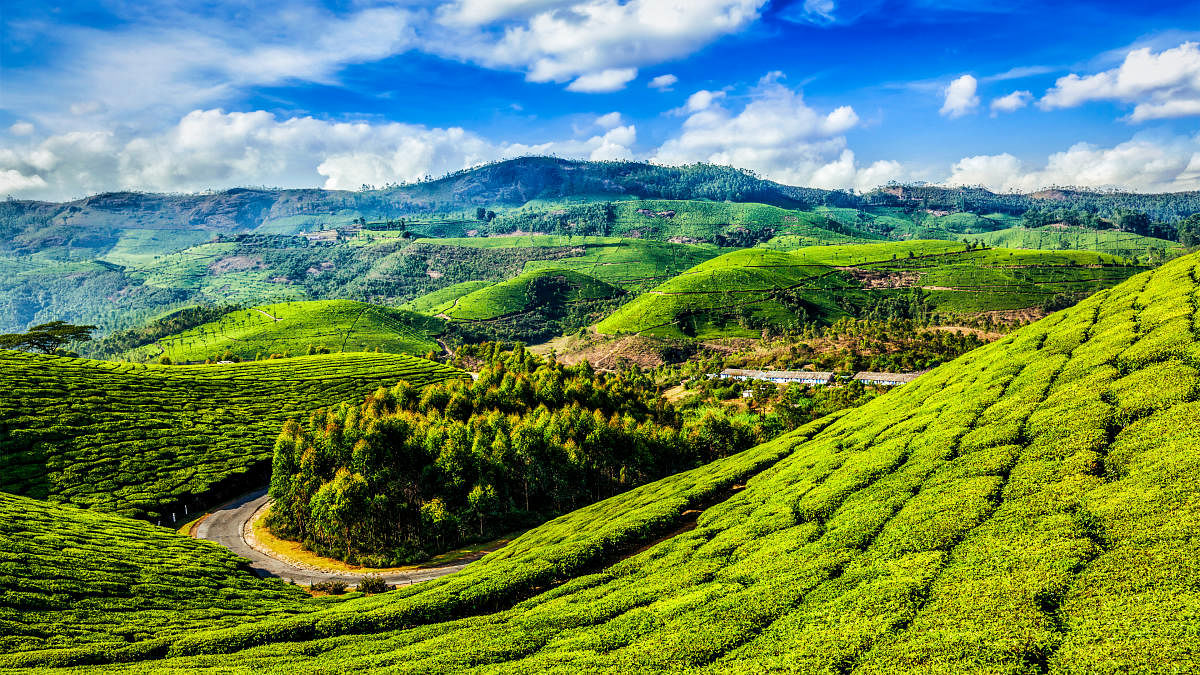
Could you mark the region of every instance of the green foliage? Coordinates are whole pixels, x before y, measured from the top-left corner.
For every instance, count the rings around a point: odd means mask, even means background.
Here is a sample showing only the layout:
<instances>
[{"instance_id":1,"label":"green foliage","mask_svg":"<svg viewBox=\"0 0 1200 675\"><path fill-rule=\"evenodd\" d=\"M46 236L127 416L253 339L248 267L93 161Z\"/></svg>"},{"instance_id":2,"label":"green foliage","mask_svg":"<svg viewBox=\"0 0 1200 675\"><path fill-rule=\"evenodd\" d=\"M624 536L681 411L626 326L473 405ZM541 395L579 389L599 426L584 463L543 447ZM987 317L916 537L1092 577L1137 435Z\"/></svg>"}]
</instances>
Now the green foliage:
<instances>
[{"instance_id":1,"label":"green foliage","mask_svg":"<svg viewBox=\"0 0 1200 675\"><path fill-rule=\"evenodd\" d=\"M440 349L433 338L445 331L442 320L406 311L348 300L328 300L281 303L228 312L215 319L180 332L161 336L137 350L121 355L132 360L144 360L164 355L176 363L201 362L207 359L232 360L218 357L223 354L235 356L241 360L254 359L256 355L288 352L298 354L311 347L325 347L327 351L379 351L418 355Z\"/></svg>"},{"instance_id":2,"label":"green foliage","mask_svg":"<svg viewBox=\"0 0 1200 675\"><path fill-rule=\"evenodd\" d=\"M272 616L287 616L317 609L301 591L278 580L261 579L243 569L238 558L218 545L185 537L147 523L0 493L0 627L0 652L7 653L105 643L120 646L176 635L204 627L234 626Z\"/></svg>"},{"instance_id":3,"label":"green foliage","mask_svg":"<svg viewBox=\"0 0 1200 675\"><path fill-rule=\"evenodd\" d=\"M98 328L93 325L72 325L60 320L34 326L24 333L0 335L0 349L35 350L44 354L51 354L69 344L92 340L91 333Z\"/></svg>"},{"instance_id":4,"label":"green foliage","mask_svg":"<svg viewBox=\"0 0 1200 675\"><path fill-rule=\"evenodd\" d=\"M415 387L464 375L454 368L408 356L376 354L338 354L212 366L136 365L0 351L0 490L150 518L179 517L187 504L192 510L234 490L246 488L247 482L262 474L271 453L272 441L284 420L348 400L359 400L376 389L403 380Z\"/></svg>"},{"instance_id":5,"label":"green foliage","mask_svg":"<svg viewBox=\"0 0 1200 675\"><path fill-rule=\"evenodd\" d=\"M1104 230L1090 229L1078 226L1046 226L1009 228L981 234L962 235L958 238L968 241L977 241L989 246L1026 249L1053 250L1081 250L1094 251L1135 260L1148 260L1158 256L1168 255L1179 250L1179 246L1171 241L1115 230Z\"/></svg>"},{"instance_id":6,"label":"green foliage","mask_svg":"<svg viewBox=\"0 0 1200 675\"><path fill-rule=\"evenodd\" d=\"M928 319L934 313L961 314L1040 307L1049 298L1065 294L1074 300L1136 273L1119 258L1089 252L986 249L945 241L917 241L800 248L791 252L763 249L743 249L706 261L629 302L597 325L598 331L611 334L638 333L669 337L759 336L764 329L775 333L802 328L807 323L827 324L846 316L876 319Z\"/></svg>"},{"instance_id":7,"label":"green foliage","mask_svg":"<svg viewBox=\"0 0 1200 675\"><path fill-rule=\"evenodd\" d=\"M1196 540L1200 537L1197 397L1200 393L1200 327L1195 322L1200 258L1189 255L1121 284L945 365L863 406L751 450L599 502L534 529L495 554L437 582L342 604L328 612L191 635L163 645L174 669L218 663L248 669L387 668L402 672L477 670L622 672L691 669L699 671L984 672L1194 671L1198 666L1193 616L1200 601ZM684 527L686 511L700 511L692 527Z\"/></svg>"},{"instance_id":8,"label":"green foliage","mask_svg":"<svg viewBox=\"0 0 1200 675\"><path fill-rule=\"evenodd\" d=\"M480 348L486 361L476 381L435 384L421 392L406 383L375 393L360 406L346 406L313 416L306 425L287 424L275 447L271 494L275 502L269 525L281 536L302 541L312 550L352 562L379 566L400 563L438 553L472 537L486 538L666 475L736 452L761 440L748 426L714 414L699 415L685 425L671 405L656 395L653 381L632 371L615 375L596 373L585 362L572 368L544 361L518 347L512 352L500 352L494 344Z\"/></svg>"}]
</instances>

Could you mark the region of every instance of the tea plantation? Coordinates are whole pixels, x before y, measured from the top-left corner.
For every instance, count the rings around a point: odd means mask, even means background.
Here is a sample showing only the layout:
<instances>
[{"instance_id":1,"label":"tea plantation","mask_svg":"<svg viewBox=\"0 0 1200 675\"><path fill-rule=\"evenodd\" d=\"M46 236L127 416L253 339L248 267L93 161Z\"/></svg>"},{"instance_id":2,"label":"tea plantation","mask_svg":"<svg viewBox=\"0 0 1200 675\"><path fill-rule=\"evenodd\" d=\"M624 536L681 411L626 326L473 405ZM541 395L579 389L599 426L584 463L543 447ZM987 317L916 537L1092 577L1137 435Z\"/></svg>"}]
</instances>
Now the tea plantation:
<instances>
[{"instance_id":1,"label":"tea plantation","mask_svg":"<svg viewBox=\"0 0 1200 675\"><path fill-rule=\"evenodd\" d=\"M830 321L845 315L861 316L887 308L897 298L924 303L923 311L956 314L1036 308L1061 296L1074 299L1120 282L1141 270L1114 256L1092 252L965 248L961 243L925 241L807 247L785 252L769 248L740 250L706 261L631 301L598 324L597 329L604 333L641 333L671 337L711 337L759 334L764 327L780 329L812 320Z\"/></svg>"},{"instance_id":2,"label":"tea plantation","mask_svg":"<svg viewBox=\"0 0 1200 675\"><path fill-rule=\"evenodd\" d=\"M337 351L369 351L377 349L384 352L421 355L440 348L433 338L444 330L443 321L411 312L349 300L326 300L278 303L232 312L213 322L164 338L123 355L128 359L144 361L165 356L176 363L215 361L229 354L245 360L273 354L303 355L311 347Z\"/></svg>"},{"instance_id":3,"label":"tea plantation","mask_svg":"<svg viewBox=\"0 0 1200 675\"><path fill-rule=\"evenodd\" d=\"M274 579L260 579L241 568L235 555L215 544L180 536L171 531L141 521L0 493L0 652L52 649L99 643L140 643L205 627L237 625L275 615L290 615L320 608L297 588Z\"/></svg>"},{"instance_id":4,"label":"tea plantation","mask_svg":"<svg viewBox=\"0 0 1200 675\"><path fill-rule=\"evenodd\" d=\"M0 667L104 664L141 671L225 668L261 672L380 669L396 672L864 672L1192 672L1200 668L1200 428L1194 423L1200 413L1200 256L1192 255L1147 272L951 362L869 403L732 457L634 490L546 523L456 575L308 613L139 642L0 656Z\"/></svg>"},{"instance_id":5,"label":"tea plantation","mask_svg":"<svg viewBox=\"0 0 1200 675\"><path fill-rule=\"evenodd\" d=\"M456 300L442 312L450 319L476 321L493 319L534 309L541 311L554 310L553 305L612 298L621 294L621 290L590 276L571 270L552 268L546 268L533 271L527 271L510 280L478 289Z\"/></svg>"},{"instance_id":6,"label":"tea plantation","mask_svg":"<svg viewBox=\"0 0 1200 675\"><path fill-rule=\"evenodd\" d=\"M345 353L232 364L185 366L137 365L0 351L0 490L153 519L183 516L182 506L193 508L243 486L248 474L264 469L283 420L344 401L359 400L382 386L406 380L417 386L466 374L451 367L405 355Z\"/></svg>"}]
</instances>

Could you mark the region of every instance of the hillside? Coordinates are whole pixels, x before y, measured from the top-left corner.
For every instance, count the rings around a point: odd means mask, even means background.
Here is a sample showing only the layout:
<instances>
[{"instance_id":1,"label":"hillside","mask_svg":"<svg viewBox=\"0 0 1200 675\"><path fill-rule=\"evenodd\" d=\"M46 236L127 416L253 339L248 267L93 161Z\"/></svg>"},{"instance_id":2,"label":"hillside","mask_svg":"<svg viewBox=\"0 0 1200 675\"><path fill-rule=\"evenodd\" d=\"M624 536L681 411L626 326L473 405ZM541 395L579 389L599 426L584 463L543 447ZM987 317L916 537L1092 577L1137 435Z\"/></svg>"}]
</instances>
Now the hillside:
<instances>
[{"instance_id":1,"label":"hillside","mask_svg":"<svg viewBox=\"0 0 1200 675\"><path fill-rule=\"evenodd\" d=\"M437 316L449 320L457 331L470 339L483 340L495 338L524 341L538 341L591 324L616 307L625 293L621 289L583 273L556 267L548 267L524 272L509 280L480 288L444 304Z\"/></svg>"},{"instance_id":2,"label":"hillside","mask_svg":"<svg viewBox=\"0 0 1200 675\"><path fill-rule=\"evenodd\" d=\"M432 247L436 246L496 252L514 250L531 251L522 271L552 268L573 270L627 290L644 290L720 254L722 249L710 244L691 244L618 237L539 235L497 236L479 238L417 239L414 244ZM545 256L537 257L536 251L543 251Z\"/></svg>"},{"instance_id":3,"label":"hillside","mask_svg":"<svg viewBox=\"0 0 1200 675\"><path fill-rule=\"evenodd\" d=\"M320 609L304 592L277 579L261 579L244 569L236 556L219 545L186 537L141 521L0 493L0 632L0 652L61 648L97 643L143 643L205 627L238 625L270 616L286 616Z\"/></svg>"},{"instance_id":4,"label":"hillside","mask_svg":"<svg viewBox=\"0 0 1200 675\"><path fill-rule=\"evenodd\" d=\"M1127 278L1139 270L1110 255L1073 251L1059 252L1000 249L966 250L963 245L944 241L918 241L800 248L790 251L747 249L729 253L703 263L636 298L596 325L600 333L638 333L670 337L756 336L765 328L780 331L812 320L828 322L845 315L862 316L886 313L902 318L920 318L906 314L964 314L1037 308L1059 297L1077 298Z\"/></svg>"},{"instance_id":5,"label":"hillside","mask_svg":"<svg viewBox=\"0 0 1200 675\"><path fill-rule=\"evenodd\" d=\"M1181 245L1177 242L1112 230L1097 230L1080 227L1058 226L1045 226L1034 228L1015 227L978 234L961 235L957 238L969 241L979 241L986 245L1011 248L1053 250L1089 250L1131 259L1146 260L1154 254L1175 253L1181 250Z\"/></svg>"},{"instance_id":6,"label":"hillside","mask_svg":"<svg viewBox=\"0 0 1200 675\"><path fill-rule=\"evenodd\" d=\"M535 529L456 575L302 616L168 638L147 649L139 646L8 656L0 666L132 661L129 667L185 670L214 665L266 672L383 667L396 672L503 671L643 672L670 669L716 672L773 670L859 672L1187 672L1200 667L1193 617L1200 602L1198 429L1194 424L1200 392L1200 256L1192 255L1147 272L932 371L903 388L749 451L594 504Z\"/></svg>"},{"instance_id":7,"label":"hillside","mask_svg":"<svg viewBox=\"0 0 1200 675\"><path fill-rule=\"evenodd\" d=\"M375 351L420 355L441 349L433 338L444 330L443 321L411 312L347 300L291 302L260 306L228 313L218 320L166 337L122 355L126 359L140 361L155 359L165 356L178 363L218 360L224 355L231 354L243 360L274 354L302 355L311 347L350 352Z\"/></svg>"},{"instance_id":8,"label":"hillside","mask_svg":"<svg viewBox=\"0 0 1200 675\"><path fill-rule=\"evenodd\" d=\"M382 386L391 386L403 379L417 386L466 374L451 367L404 355L346 353L208 366L136 365L0 351L0 491L153 519L178 519L189 506L193 511L248 486L246 482L261 478L282 422L343 401L359 400Z\"/></svg>"}]
</instances>

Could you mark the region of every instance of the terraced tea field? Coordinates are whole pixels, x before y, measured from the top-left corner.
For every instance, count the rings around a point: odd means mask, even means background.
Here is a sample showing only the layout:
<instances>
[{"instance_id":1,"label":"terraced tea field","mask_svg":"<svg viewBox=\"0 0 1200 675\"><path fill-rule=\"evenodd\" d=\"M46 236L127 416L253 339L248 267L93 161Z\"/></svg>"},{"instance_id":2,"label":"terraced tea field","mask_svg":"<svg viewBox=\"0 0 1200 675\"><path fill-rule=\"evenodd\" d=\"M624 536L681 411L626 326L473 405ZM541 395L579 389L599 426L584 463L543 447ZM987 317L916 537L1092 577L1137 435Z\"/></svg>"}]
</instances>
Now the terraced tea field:
<instances>
[{"instance_id":1,"label":"terraced tea field","mask_svg":"<svg viewBox=\"0 0 1200 675\"><path fill-rule=\"evenodd\" d=\"M721 250L712 244L688 244L613 237L572 237L553 235L526 235L478 238L446 239L420 239L418 243L479 248L512 248L516 247L551 248L569 247L577 250L572 256L547 260L532 260L525 263L524 272L550 268L573 270L627 290L645 290L699 263L721 254Z\"/></svg>"},{"instance_id":2,"label":"terraced tea field","mask_svg":"<svg viewBox=\"0 0 1200 675\"><path fill-rule=\"evenodd\" d=\"M349 300L281 302L233 312L218 320L159 340L122 356L130 360L143 361L165 356L177 363L218 360L218 356L228 352L242 359L278 354L301 355L311 346L324 347L333 351L374 351L419 355L440 349L434 339L444 328L442 321L415 313Z\"/></svg>"},{"instance_id":3,"label":"terraced tea field","mask_svg":"<svg viewBox=\"0 0 1200 675\"><path fill-rule=\"evenodd\" d=\"M532 309L546 309L546 303L571 303L612 298L621 294L621 290L588 275L565 269L545 268L525 272L512 279L476 290L454 301L441 312L451 320L463 320L478 321L494 319ZM540 283L555 284L554 297L541 297L533 288Z\"/></svg>"},{"instance_id":4,"label":"terraced tea field","mask_svg":"<svg viewBox=\"0 0 1200 675\"><path fill-rule=\"evenodd\" d=\"M1180 250L1181 246L1177 242L1113 230L1097 230L1080 227L1044 226L1036 228L1014 227L986 233L958 236L963 240L982 241L985 245L1024 249L1059 250L1089 250L1132 259L1144 260L1153 253L1172 253Z\"/></svg>"},{"instance_id":5,"label":"terraced tea field","mask_svg":"<svg viewBox=\"0 0 1200 675\"><path fill-rule=\"evenodd\" d=\"M317 610L325 604L311 601L306 593L277 579L261 579L245 570L236 556L216 544L184 537L146 522L0 493L0 653L52 649L100 643L117 644L152 643L157 639L216 625L231 627L273 616L285 616Z\"/></svg>"},{"instance_id":6,"label":"terraced tea field","mask_svg":"<svg viewBox=\"0 0 1200 675\"><path fill-rule=\"evenodd\" d=\"M1200 257L1195 254L1129 280L925 374L909 385L746 452L605 500L534 529L459 574L310 613L140 642L0 656L0 667L102 663L108 668L187 670L216 667L266 672L377 669L399 672L865 672L1190 672L1200 668L1200 642L1194 622L1200 603L1200 426Z\"/></svg>"},{"instance_id":7,"label":"terraced tea field","mask_svg":"<svg viewBox=\"0 0 1200 675\"><path fill-rule=\"evenodd\" d=\"M406 380L417 386L466 375L451 367L405 355L347 353L209 366L136 365L0 351L0 490L157 520L182 517L185 504L194 509L238 487L265 467L282 421L345 401L359 400L380 387Z\"/></svg>"},{"instance_id":8,"label":"terraced tea field","mask_svg":"<svg viewBox=\"0 0 1200 675\"><path fill-rule=\"evenodd\" d=\"M763 248L732 252L699 265L629 302L597 325L600 333L637 333L673 337L753 336L765 325L784 328L810 320L830 321L870 306L872 302L920 289L932 310L945 314L962 314L1036 307L1058 295L1083 295L1118 283L1141 270L1112 255L1075 251L1033 251L1006 249L965 250L961 243L928 241L810 247L787 252ZM740 312L751 319L740 323L734 316Z\"/></svg>"}]
</instances>

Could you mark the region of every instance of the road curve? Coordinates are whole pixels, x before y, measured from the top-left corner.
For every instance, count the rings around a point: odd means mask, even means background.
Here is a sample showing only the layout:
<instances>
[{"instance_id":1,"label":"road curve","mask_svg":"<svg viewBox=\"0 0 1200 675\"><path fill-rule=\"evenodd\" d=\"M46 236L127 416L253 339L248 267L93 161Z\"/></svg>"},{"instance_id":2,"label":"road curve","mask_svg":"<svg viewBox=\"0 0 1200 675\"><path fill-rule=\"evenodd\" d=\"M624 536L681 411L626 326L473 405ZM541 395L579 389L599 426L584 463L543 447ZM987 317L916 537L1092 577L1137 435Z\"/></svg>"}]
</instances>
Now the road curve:
<instances>
[{"instance_id":1,"label":"road curve","mask_svg":"<svg viewBox=\"0 0 1200 675\"><path fill-rule=\"evenodd\" d=\"M262 489L227 503L204 518L194 530L194 537L214 542L249 560L251 569L260 576L272 576L303 585L328 580L340 580L354 586L368 571L358 573L327 570L280 558L257 543L251 529L251 523L261 509L265 508L269 501L266 489ZM483 554L450 564L402 572L387 572L378 574L389 584L406 585L438 578L456 572L483 555Z\"/></svg>"}]
</instances>

